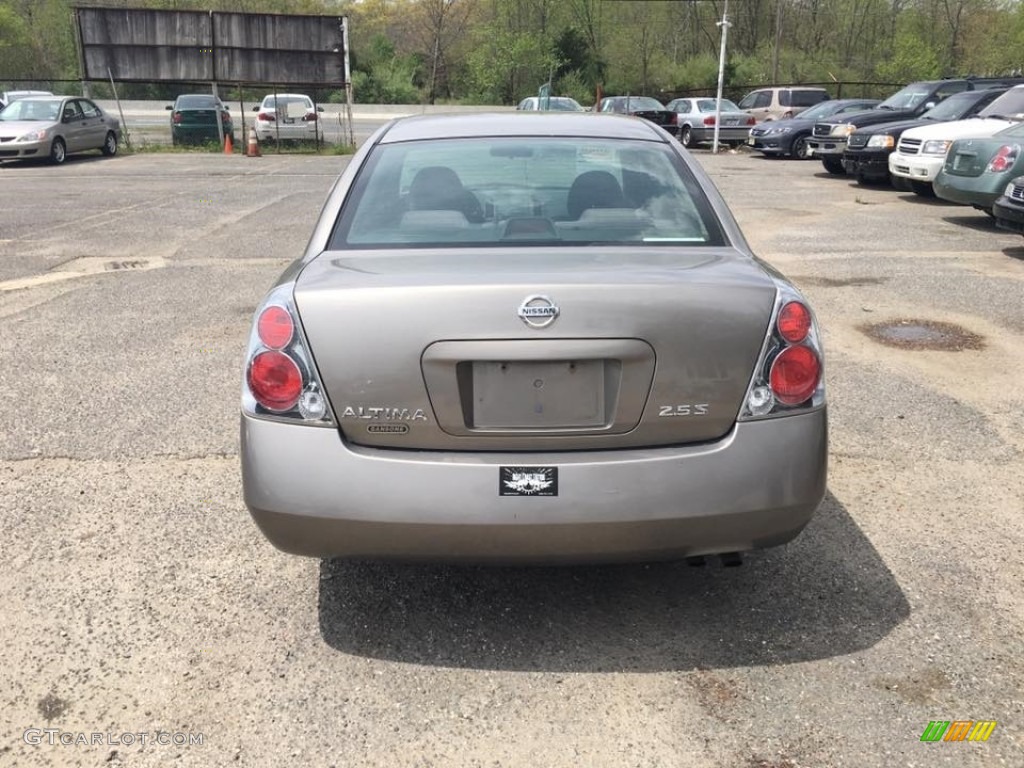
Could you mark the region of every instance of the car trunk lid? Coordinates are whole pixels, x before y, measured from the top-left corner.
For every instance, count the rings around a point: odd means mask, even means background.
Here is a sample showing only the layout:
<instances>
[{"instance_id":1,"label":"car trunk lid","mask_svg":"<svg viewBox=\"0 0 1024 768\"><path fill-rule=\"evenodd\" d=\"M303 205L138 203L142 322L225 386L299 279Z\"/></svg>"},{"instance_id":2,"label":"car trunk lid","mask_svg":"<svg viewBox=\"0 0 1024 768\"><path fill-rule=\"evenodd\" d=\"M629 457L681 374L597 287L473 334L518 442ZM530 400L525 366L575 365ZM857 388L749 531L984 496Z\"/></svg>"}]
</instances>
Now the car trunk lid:
<instances>
[{"instance_id":1,"label":"car trunk lid","mask_svg":"<svg viewBox=\"0 0 1024 768\"><path fill-rule=\"evenodd\" d=\"M448 450L556 450L650 446L716 440L732 428L764 341L777 293L774 283L755 262L727 248L687 249L640 248L559 248L557 255L544 249L437 250L324 253L304 268L295 290L296 305L316 364L343 434L354 443L384 447Z\"/></svg>"}]
</instances>

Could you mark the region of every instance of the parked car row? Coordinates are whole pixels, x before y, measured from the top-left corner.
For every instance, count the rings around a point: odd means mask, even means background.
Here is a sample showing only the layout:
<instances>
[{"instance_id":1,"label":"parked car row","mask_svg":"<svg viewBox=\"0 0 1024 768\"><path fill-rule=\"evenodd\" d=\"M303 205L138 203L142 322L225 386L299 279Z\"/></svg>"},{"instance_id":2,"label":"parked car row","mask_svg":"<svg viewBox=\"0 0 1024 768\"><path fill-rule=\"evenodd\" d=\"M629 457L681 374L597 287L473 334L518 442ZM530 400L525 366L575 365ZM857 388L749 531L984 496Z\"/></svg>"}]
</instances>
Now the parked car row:
<instances>
[{"instance_id":1,"label":"parked car row","mask_svg":"<svg viewBox=\"0 0 1024 768\"><path fill-rule=\"evenodd\" d=\"M836 100L821 103L796 118L757 125L750 130L747 146L768 156L817 157L829 174L853 177L860 184L891 182L895 188L974 207L995 218L1000 228L1024 234L1024 83L1018 80L964 78L912 83L879 104L859 100Z\"/></svg>"},{"instance_id":2,"label":"parked car row","mask_svg":"<svg viewBox=\"0 0 1024 768\"><path fill-rule=\"evenodd\" d=\"M309 95L301 94L280 93L267 95L251 110L257 113L253 125L259 142L310 141L323 141L324 134L320 116L324 109L316 105ZM224 135L234 134L234 126L230 112L221 100L211 94L184 94L177 97L174 104L166 107L171 113L172 144L199 144L219 141L222 133L218 129L218 114Z\"/></svg>"},{"instance_id":3,"label":"parked car row","mask_svg":"<svg viewBox=\"0 0 1024 768\"><path fill-rule=\"evenodd\" d=\"M833 113L830 95L825 89L814 87L772 87L751 91L737 104L730 100L710 97L685 97L675 99L663 106L657 99L644 96L616 96L603 98L596 108L598 112L627 114L649 119L677 137L684 146L691 147L715 142L716 136L719 143L735 147L750 142L751 130L761 122L785 121L825 102L830 106L816 116L822 117ZM768 151L779 149L781 154L792 154L795 148L797 156L804 157L806 137L787 130L772 132L765 128L762 133L779 137L761 145ZM878 103L868 100L851 100L850 107ZM520 110L527 103L528 99L520 104ZM810 134L810 125L805 132Z\"/></svg>"}]
</instances>

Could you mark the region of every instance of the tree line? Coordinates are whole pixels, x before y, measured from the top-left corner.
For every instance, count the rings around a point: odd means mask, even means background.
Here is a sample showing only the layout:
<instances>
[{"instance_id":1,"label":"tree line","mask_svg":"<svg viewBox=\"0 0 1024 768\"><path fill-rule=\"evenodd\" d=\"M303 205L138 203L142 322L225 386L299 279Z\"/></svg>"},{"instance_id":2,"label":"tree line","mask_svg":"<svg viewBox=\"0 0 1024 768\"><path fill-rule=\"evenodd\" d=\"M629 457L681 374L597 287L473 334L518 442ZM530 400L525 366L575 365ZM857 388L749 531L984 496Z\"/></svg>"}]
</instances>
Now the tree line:
<instances>
[{"instance_id":1,"label":"tree line","mask_svg":"<svg viewBox=\"0 0 1024 768\"><path fill-rule=\"evenodd\" d=\"M716 85L723 0L172 0L109 0L100 4L115 7L348 15L356 102L371 103L455 102L512 105L550 81L554 91L591 104L598 86L607 94L629 93L664 97L687 92L710 93ZM730 0L726 88L777 83L897 83L948 76L1020 74L1024 36L1024 6L1016 0ZM71 8L79 0L0 0L0 84L75 80L79 75ZM126 86L125 96L165 98L168 86Z\"/></svg>"}]
</instances>

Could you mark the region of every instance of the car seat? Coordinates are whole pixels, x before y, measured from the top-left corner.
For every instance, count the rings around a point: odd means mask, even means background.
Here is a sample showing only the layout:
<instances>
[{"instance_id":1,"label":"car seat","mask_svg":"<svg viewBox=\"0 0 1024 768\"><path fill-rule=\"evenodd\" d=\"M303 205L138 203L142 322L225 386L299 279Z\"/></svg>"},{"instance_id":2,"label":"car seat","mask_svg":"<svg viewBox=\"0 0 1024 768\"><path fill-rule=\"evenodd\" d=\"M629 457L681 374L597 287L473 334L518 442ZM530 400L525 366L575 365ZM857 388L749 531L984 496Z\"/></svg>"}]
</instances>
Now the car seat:
<instances>
[{"instance_id":1,"label":"car seat","mask_svg":"<svg viewBox=\"0 0 1024 768\"><path fill-rule=\"evenodd\" d=\"M613 175L606 171L588 171L578 176L573 182L569 190L567 200L567 210L570 220L578 220L585 210L597 208L624 208L628 207L619 184Z\"/></svg>"},{"instance_id":2,"label":"car seat","mask_svg":"<svg viewBox=\"0 0 1024 768\"><path fill-rule=\"evenodd\" d=\"M484 219L481 205L473 194L464 188L457 174L450 168L443 166L429 166L419 170L414 177L409 190L408 202L410 210L459 211L472 223L481 223Z\"/></svg>"}]
</instances>

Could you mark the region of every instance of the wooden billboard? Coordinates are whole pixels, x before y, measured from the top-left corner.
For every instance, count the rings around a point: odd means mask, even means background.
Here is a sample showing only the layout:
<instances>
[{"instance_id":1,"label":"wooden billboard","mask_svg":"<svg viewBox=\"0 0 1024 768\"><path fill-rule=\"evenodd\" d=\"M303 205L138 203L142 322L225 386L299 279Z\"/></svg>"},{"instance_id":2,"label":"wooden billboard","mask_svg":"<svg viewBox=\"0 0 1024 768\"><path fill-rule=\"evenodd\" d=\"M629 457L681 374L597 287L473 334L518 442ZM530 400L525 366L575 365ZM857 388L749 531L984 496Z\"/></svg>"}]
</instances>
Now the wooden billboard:
<instances>
[{"instance_id":1,"label":"wooden billboard","mask_svg":"<svg viewBox=\"0 0 1024 768\"><path fill-rule=\"evenodd\" d=\"M210 82L312 86L345 85L344 17L77 7L75 12L84 80L115 80L125 82Z\"/></svg>"}]
</instances>

